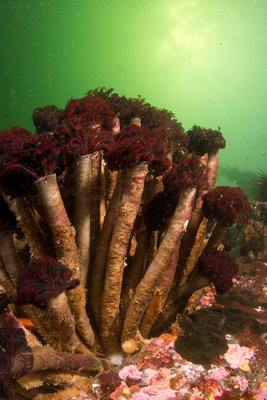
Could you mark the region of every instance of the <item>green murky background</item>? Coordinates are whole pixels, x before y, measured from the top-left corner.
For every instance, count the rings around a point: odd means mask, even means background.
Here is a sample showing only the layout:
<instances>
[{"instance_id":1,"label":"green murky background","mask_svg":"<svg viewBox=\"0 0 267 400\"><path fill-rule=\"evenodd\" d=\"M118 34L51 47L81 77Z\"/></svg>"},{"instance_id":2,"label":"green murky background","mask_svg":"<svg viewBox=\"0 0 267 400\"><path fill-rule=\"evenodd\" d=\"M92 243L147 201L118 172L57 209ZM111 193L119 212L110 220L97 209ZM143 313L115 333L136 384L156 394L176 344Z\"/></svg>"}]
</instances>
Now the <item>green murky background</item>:
<instances>
[{"instance_id":1,"label":"green murky background","mask_svg":"<svg viewBox=\"0 0 267 400\"><path fill-rule=\"evenodd\" d=\"M219 126L227 142L227 148L221 151L219 184L243 185L250 175L257 171L266 169L267 125L267 0L87 0L0 0L0 52L1 56L0 73L1 84L0 129L6 129L16 125L34 130L31 117L33 108L53 104L63 108L70 97L81 97L90 89L98 87L113 87L119 94L133 97L140 94L152 104L173 111L186 130L194 124L215 129Z\"/></svg>"}]
</instances>

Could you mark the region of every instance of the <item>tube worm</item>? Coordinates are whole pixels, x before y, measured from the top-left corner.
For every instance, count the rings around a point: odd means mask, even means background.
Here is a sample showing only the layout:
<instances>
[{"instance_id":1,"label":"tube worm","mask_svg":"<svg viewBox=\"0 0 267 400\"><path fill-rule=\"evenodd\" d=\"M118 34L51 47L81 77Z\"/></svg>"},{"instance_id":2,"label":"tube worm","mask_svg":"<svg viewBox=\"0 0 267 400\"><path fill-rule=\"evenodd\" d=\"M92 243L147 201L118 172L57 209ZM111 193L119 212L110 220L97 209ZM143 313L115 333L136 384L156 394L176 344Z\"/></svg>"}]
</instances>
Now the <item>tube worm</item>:
<instances>
[{"instance_id":1,"label":"tube worm","mask_svg":"<svg viewBox=\"0 0 267 400\"><path fill-rule=\"evenodd\" d=\"M65 395L68 400L71 393L69 391L71 387L75 385L84 387L85 382L87 382L89 387L90 378L88 377L88 373L81 372L77 371L70 373L71 372L50 371L41 371L28 373L24 376L18 379L17 381L19 385L22 389L26 390L25 396L32 394L30 391L32 389L38 389L38 394L40 399L44 400L46 398L42 392L42 386L49 386L50 390L54 389L55 395L60 396L64 392L68 391ZM82 391L78 387L76 395ZM47 396L47 400L51 399L52 394ZM64 388L58 391L58 386ZM64 397L61 397L63 400Z\"/></svg>"},{"instance_id":2,"label":"tube worm","mask_svg":"<svg viewBox=\"0 0 267 400\"><path fill-rule=\"evenodd\" d=\"M90 286L90 302L95 320L99 326L100 322L101 298L102 297L106 264L110 241L114 225L118 214L120 202L122 195L125 176L124 171L119 171L117 182L107 211L99 237L95 253L95 256L92 270Z\"/></svg>"},{"instance_id":3,"label":"tube worm","mask_svg":"<svg viewBox=\"0 0 267 400\"><path fill-rule=\"evenodd\" d=\"M35 181L35 185L39 194L46 211L48 224L52 233L54 246L58 261L71 270L73 274L73 279L79 279L80 269L80 265L75 242L75 234L68 217L60 194L55 174L46 176ZM70 302L70 307L75 317L76 325L77 329L85 342L92 347L94 344L95 338L88 318L85 312L85 294L80 284L67 294Z\"/></svg>"},{"instance_id":4,"label":"tube worm","mask_svg":"<svg viewBox=\"0 0 267 400\"><path fill-rule=\"evenodd\" d=\"M189 138L189 143L188 148L189 152L193 151L197 154L201 156L208 152L208 156L207 175L209 188L212 189L216 181L218 166L218 149L225 148L226 142L221 133L220 130L216 131L211 129L207 129L195 125L191 130L187 131Z\"/></svg>"},{"instance_id":5,"label":"tube worm","mask_svg":"<svg viewBox=\"0 0 267 400\"><path fill-rule=\"evenodd\" d=\"M154 242L153 238L155 233L153 229L148 228L146 218L142 215L146 214L144 208L149 210L152 208L150 204L151 198L162 189L161 177L156 177L149 173L148 173L146 177L143 195L141 201L139 216L140 221L135 236L137 245L129 266L125 273L123 287L121 302L121 310L122 318L124 318L127 309L129 305L135 289L140 280L143 276L147 266L151 260L151 250L153 253ZM155 218L155 209L150 213L151 219Z\"/></svg>"},{"instance_id":6,"label":"tube worm","mask_svg":"<svg viewBox=\"0 0 267 400\"><path fill-rule=\"evenodd\" d=\"M3 266L0 267L0 281L7 290L13 301L16 297L17 292L16 285L18 275L21 268L21 264L16 252L11 229L15 226L14 216L8 208L6 203L1 204L1 209L0 226L5 229L0 230L0 255ZM27 315L34 323L38 331L47 342L54 345L56 343L43 323L42 318L39 313L33 310L31 306L27 306L25 307L21 307L21 311Z\"/></svg>"},{"instance_id":7,"label":"tube worm","mask_svg":"<svg viewBox=\"0 0 267 400\"><path fill-rule=\"evenodd\" d=\"M16 282L18 271L18 257L17 257L15 248L13 240L12 232L10 231L4 231L0 230L0 256L4 266L8 274L13 282Z\"/></svg>"},{"instance_id":8,"label":"tube worm","mask_svg":"<svg viewBox=\"0 0 267 400\"><path fill-rule=\"evenodd\" d=\"M15 214L17 221L23 232L29 245L31 254L34 257L42 257L52 253L51 249L48 246L44 239L43 233L30 208L27 201L24 197L11 198L11 196L4 195L5 200L9 206L10 210Z\"/></svg>"},{"instance_id":9,"label":"tube worm","mask_svg":"<svg viewBox=\"0 0 267 400\"><path fill-rule=\"evenodd\" d=\"M45 300L41 305L45 306L44 311L35 306L26 305L21 308L31 307L33 324L47 343L55 346L58 335L60 347L57 348L74 352L86 352L85 346L97 348L98 344L88 318L93 314L97 334L100 333L106 352L122 351L131 352L127 346L132 341L132 349L135 347L135 335L139 328L142 334L149 335L153 323L152 334L158 326L160 333L172 312L182 311L190 293L212 279L215 283L216 277L204 271L197 261L201 252L206 256L212 243L212 239L204 251L203 248L207 239L205 216L201 224L203 192L214 186L218 168L218 148L224 147L225 143L219 132L193 126L193 133L185 133L172 114L165 110L157 110L140 97L131 100L103 88L88 92L84 98L70 101L63 112L52 106L36 110L33 118L37 129L37 136L17 127L0 133L0 157L1 157L0 182L11 209L12 207L19 219L25 210L31 211L20 224L23 226L32 253L39 258L53 255L72 274L72 279L80 279L83 283ZM36 346L34 356L35 368L32 365L30 371L52 368L52 361L46 357L61 359L56 368L65 368L66 361L82 366L84 362L89 368L103 368L104 362L94 359L93 364L74 355ZM75 162L75 211L68 209L68 215L62 201L57 182L64 174L70 176ZM152 180L163 174L164 191L158 195L158 204L164 205L153 209L146 187L151 176ZM28 199L34 197L42 200L42 206L45 211L41 216L45 222L45 232L35 223L32 204L30 209ZM104 170L118 176L116 186L102 181ZM96 189L90 188L93 179L87 174L94 169L90 163L96 154ZM8 268L2 269L2 283L6 286L12 281L8 275ZM153 256L141 252L144 237L150 252L153 237ZM131 283L131 295L127 294L127 279L131 273L139 277ZM242 212L246 221L249 212L244 204L237 213L242 220ZM191 244L185 253L181 250L188 237ZM89 248L90 240L92 244L92 236L99 237L97 245ZM102 208L104 196L103 187L112 189L106 192L106 206ZM86 289L91 302L87 304L88 315L85 313ZM19 367L20 353L15 355L17 361L14 365ZM135 259L140 261L140 271L137 272ZM96 200L96 209L92 212L91 204ZM49 325L59 325L49 333ZM42 247L48 239L51 248ZM124 305L124 293L130 296ZM93 228L92 213L97 222ZM194 142L202 149L193 149ZM91 251L90 265L88 263L88 253ZM37 323L43 323L43 333ZM95 194L102 192L100 201ZM149 213L151 218L149 224L146 219ZM35 236L33 227L40 231ZM202 156L202 166L197 156ZM88 149L88 142L95 145ZM34 292L26 292L25 298ZM203 180L204 166L207 169ZM102 217L106 213L102 226ZM10 267L10 274L15 276ZM61 318L64 310L65 319ZM142 211L148 209L147 215Z\"/></svg>"},{"instance_id":10,"label":"tube worm","mask_svg":"<svg viewBox=\"0 0 267 400\"><path fill-rule=\"evenodd\" d=\"M103 295L101 314L101 337L104 347L111 352L118 349L118 343L116 343L117 327L116 325L118 316L122 279L127 250L133 226L140 203L143 190L145 177L147 173L147 163L139 163L126 172L125 184L120 205L117 220L112 233L109 252L107 258L106 274Z\"/></svg>"},{"instance_id":11,"label":"tube worm","mask_svg":"<svg viewBox=\"0 0 267 400\"><path fill-rule=\"evenodd\" d=\"M193 246L191 249L189 256L187 260L180 279L178 285L179 283L179 286L183 285L186 281L189 275L193 269L198 259L202 253L212 232L212 230L208 235L206 229L208 219L204 218L203 218L200 224L196 234Z\"/></svg>"},{"instance_id":12,"label":"tube worm","mask_svg":"<svg viewBox=\"0 0 267 400\"><path fill-rule=\"evenodd\" d=\"M30 192L33 181L33 175L31 169L26 166L32 155L31 151L34 140L34 136L29 131L16 127L9 130L1 131L0 140L1 167L0 172L1 190L4 197L10 208L14 213L19 224L23 230L33 254L39 256L44 255L44 252L48 250L44 242L38 225L32 214L24 197Z\"/></svg>"},{"instance_id":13,"label":"tube worm","mask_svg":"<svg viewBox=\"0 0 267 400\"><path fill-rule=\"evenodd\" d=\"M160 313L167 298L167 296L171 288L173 281L176 269L179 252L179 247L177 247L174 252L174 253L163 272L157 287L156 291L153 296L150 304L147 308L140 324L140 332L143 337L147 337L157 317Z\"/></svg>"},{"instance_id":14,"label":"tube worm","mask_svg":"<svg viewBox=\"0 0 267 400\"><path fill-rule=\"evenodd\" d=\"M200 223L203 218L202 209L202 198L203 194L207 192L207 183L205 187L199 188L197 194L194 208L189 222L187 231L184 236L182 240L181 249L179 256L175 279L176 282L180 280L183 273L183 269L185 268L185 264L188 262L188 258L192 247L195 241L195 236L198 232ZM207 160L208 162L207 153L206 155L201 157L203 167L204 167L205 171L206 183L207 181L207 174L206 176L207 168Z\"/></svg>"},{"instance_id":15,"label":"tube worm","mask_svg":"<svg viewBox=\"0 0 267 400\"><path fill-rule=\"evenodd\" d=\"M193 247L191 247L191 253L187 261L180 283L181 288L186 282L187 277L194 268L197 258L200 256L201 252L205 253L214 247L217 248L221 243L226 233L229 226L236 222L238 226L240 226L249 219L250 211L250 204L244 194L239 188L223 187L217 187L203 195L202 211L206 219L212 219L217 221L208 235L205 228L206 222L204 218L201 225L200 225L198 233L195 238L195 243ZM174 287L169 296L168 303L165 308L165 313L167 316L169 305L177 301L177 289ZM170 298L174 295L174 299Z\"/></svg>"},{"instance_id":16,"label":"tube worm","mask_svg":"<svg viewBox=\"0 0 267 400\"><path fill-rule=\"evenodd\" d=\"M73 370L93 372L101 372L104 368L105 363L93 356L89 355L80 355L61 352L57 352L48 346L37 346L32 349L28 346L24 330L19 327L5 325L0 328L0 393L9 399L14 395L8 384L11 378L18 379L30 372L50 370L62 370L68 371Z\"/></svg>"},{"instance_id":17,"label":"tube worm","mask_svg":"<svg viewBox=\"0 0 267 400\"><path fill-rule=\"evenodd\" d=\"M91 254L91 260L94 256L94 250L96 246L100 229L100 209L101 187L101 165L102 159L101 154L98 150L92 154L91 163L92 163L91 168L91 236L90 240Z\"/></svg>"},{"instance_id":18,"label":"tube worm","mask_svg":"<svg viewBox=\"0 0 267 400\"><path fill-rule=\"evenodd\" d=\"M144 224L140 229L136 236L136 241L137 243L135 252L129 266L128 264L128 269L125 273L122 291L121 301L120 308L120 312L123 318L125 317L126 311L129 305L134 292L137 285L143 276L145 269L149 247L151 242L151 232L147 230Z\"/></svg>"},{"instance_id":19,"label":"tube worm","mask_svg":"<svg viewBox=\"0 0 267 400\"><path fill-rule=\"evenodd\" d=\"M196 187L203 183L202 178L203 170L199 164L199 156L188 158L185 156L181 158L179 163L173 165L172 169L166 172L163 177L163 184L166 190L175 192L179 191L179 198L173 215L169 222L169 225L156 253L147 270L145 275L138 285L126 314L122 335L122 344L134 336L137 330L145 309L149 304L152 298L154 289L158 283L159 279L170 259L179 248L180 243L182 236L186 230L187 226L194 204L196 193Z\"/></svg>"},{"instance_id":20,"label":"tube worm","mask_svg":"<svg viewBox=\"0 0 267 400\"><path fill-rule=\"evenodd\" d=\"M95 247L93 244L97 237L97 233L100 226L100 188L101 162L102 158L100 150L108 146L112 140L112 135L110 131L103 130L97 121L88 121L88 115L74 113L72 116L65 120L55 131L54 136L64 147L64 153L69 165L74 163L75 189L74 225L76 233L75 238L80 258L80 279L83 287L86 287L87 274L90 260Z\"/></svg>"},{"instance_id":21,"label":"tube worm","mask_svg":"<svg viewBox=\"0 0 267 400\"><path fill-rule=\"evenodd\" d=\"M8 153L5 162L5 167L3 175L6 179L10 172L13 179L24 176L31 178L30 184L34 183L44 207L49 227L52 234L53 242L57 259L64 265L72 270L75 278L79 278L80 265L75 242L74 233L67 215L56 180L56 175L52 172L56 170L62 171L64 168L66 150L57 136L52 135L40 134L29 138L23 138L20 143L14 154ZM70 305L75 317L77 328L80 333L89 346L93 346L94 342L94 335L88 318L85 311L85 294L80 285L70 293ZM24 187L20 190L27 190ZM15 177L11 174L15 173ZM29 190L29 183L27 189Z\"/></svg>"},{"instance_id":22,"label":"tube worm","mask_svg":"<svg viewBox=\"0 0 267 400\"><path fill-rule=\"evenodd\" d=\"M137 287L126 314L122 335L122 349L126 341L134 337L146 307L151 300L155 286L156 285L165 266L178 245L182 235L185 231L191 213L196 192L196 188L189 188L181 190L180 199L177 206L166 233L150 265L147 270L145 275L138 285Z\"/></svg>"},{"instance_id":23,"label":"tube worm","mask_svg":"<svg viewBox=\"0 0 267 400\"><path fill-rule=\"evenodd\" d=\"M73 279L79 279L80 271L80 264L76 247L74 230L71 225L64 206L57 183L55 174L40 178L34 182L46 211L47 219L53 238L53 242L58 261L59 261L73 272ZM88 346L93 347L95 343L95 336L88 318L85 311L85 293L80 284L70 292L68 294L71 310L75 317L76 327L82 338Z\"/></svg>"},{"instance_id":24,"label":"tube worm","mask_svg":"<svg viewBox=\"0 0 267 400\"><path fill-rule=\"evenodd\" d=\"M187 259L190 250L193 245L195 236L202 218L202 198L204 194L215 186L218 170L219 149L225 148L226 142L220 131L210 129L206 129L195 125L191 130L187 131L187 134L189 138L188 150L200 156L201 156L201 161L205 167L206 184L198 190L195 206L190 219L187 232L182 240L181 253L179 257L179 266L177 270L176 279L179 279Z\"/></svg>"},{"instance_id":25,"label":"tube worm","mask_svg":"<svg viewBox=\"0 0 267 400\"><path fill-rule=\"evenodd\" d=\"M173 285L176 286L180 279L182 274L184 280L183 268L186 268L187 272L186 271L187 276L192 269L193 269L194 263L197 259L197 257L202 253L198 253L198 244L202 242L202 237L205 232L205 223L202 224L200 229L197 230L198 234L195 238L195 230L198 226L199 222L199 218L201 215L199 208L200 206L199 199L199 195L203 192L206 185L206 165L203 161L203 157L199 158L196 156L199 163L200 169L199 173L202 174L199 178L197 185L197 193L196 198L192 212L189 221L187 229L182 239L181 245L180 247L181 251L178 256L178 263L174 272ZM163 220L169 218L169 215L172 215L177 195L175 191L173 195L172 192L163 192L167 201L167 209L164 216ZM195 239L197 251L192 253L191 258L186 260L186 265L185 263L184 256L188 254L194 242ZM185 179L190 172L185 170L183 173L182 170L180 175L184 177L179 180ZM171 290L170 295L174 292Z\"/></svg>"},{"instance_id":26,"label":"tube worm","mask_svg":"<svg viewBox=\"0 0 267 400\"><path fill-rule=\"evenodd\" d=\"M92 154L91 159L91 196L90 200L91 214L90 254L91 252L90 259L92 260L94 256L94 251L100 227L100 222L101 190L103 189L103 185L101 172L102 158L101 152L97 151L101 148L97 145L93 151L92 144L96 145L92 140L92 135L88 134L88 132L84 132L84 128L86 125L95 130L102 131L100 135L98 135L98 141L103 139L103 137L109 132L112 137L112 131L116 132L119 127L119 121L108 99L110 91L105 92L104 90L97 90L93 91L89 91L87 95L80 99L69 101L64 111L65 125L70 126L69 121L75 120L78 124L78 128L76 125L76 141L81 140L85 143L87 138L87 149L88 147L88 143L91 139L91 143L90 153ZM87 153L83 150L82 154L89 154ZM105 135L102 133L105 131Z\"/></svg>"},{"instance_id":27,"label":"tube worm","mask_svg":"<svg viewBox=\"0 0 267 400\"><path fill-rule=\"evenodd\" d=\"M64 351L85 353L86 349L82 344L78 338L75 331L75 322L68 305L66 296L64 292L72 289L80 283L77 279L70 280L72 275L71 271L66 268L61 264L52 258L32 259L29 265L25 266L19 273L17 287L18 292L16 300L16 304L20 305L27 304L32 304L44 311L43 312L44 319L51 330L51 332L55 331L54 327L56 326L56 337L58 341L58 348Z\"/></svg>"},{"instance_id":28,"label":"tube worm","mask_svg":"<svg viewBox=\"0 0 267 400\"><path fill-rule=\"evenodd\" d=\"M57 352L49 346L40 346L36 339L30 338L32 349L29 348L26 336L30 335L20 323L18 319L11 313L9 311L7 307L10 301L4 293L0 291L0 329L3 329L0 333L0 346L6 349L8 354L12 354L12 351L18 352L16 351L22 352L20 347L23 347L23 352L33 351L35 360L35 363L31 364L31 371L52 370L59 370L57 369L67 370L78 369L78 364L82 368L79 370L92 371L94 370L101 371L104 365L107 366L109 365L108 361L100 360L94 356L87 354L85 356L81 355L69 354L65 352ZM17 336L12 340L11 330ZM19 362L15 369L19 369L20 365ZM86 365L80 365L84 360ZM11 352L7 351L10 347ZM35 359L41 356L39 360ZM20 371L21 376L23 376L22 372ZM46 351L49 353L46 356ZM71 363L68 365L68 360Z\"/></svg>"},{"instance_id":29,"label":"tube worm","mask_svg":"<svg viewBox=\"0 0 267 400\"><path fill-rule=\"evenodd\" d=\"M85 286L89 264L90 246L90 198L91 165L91 155L83 155L75 164L75 182L76 186L75 191L75 200L74 223L76 234L75 238L80 257L81 268L80 275L80 279L82 286Z\"/></svg>"},{"instance_id":30,"label":"tube worm","mask_svg":"<svg viewBox=\"0 0 267 400\"><path fill-rule=\"evenodd\" d=\"M206 193L203 197L203 204L202 208L205 217L209 219L216 219L217 224L211 236L207 245L207 249L214 247L218 247L221 243L227 231L229 226L236 222L237 226L241 226L249 219L250 215L251 206L247 198L240 188L236 187L219 186L214 189Z\"/></svg>"},{"instance_id":31,"label":"tube worm","mask_svg":"<svg viewBox=\"0 0 267 400\"><path fill-rule=\"evenodd\" d=\"M106 186L105 179L105 162L103 158L103 153L101 150L101 157L100 176L100 230L102 227L103 223L106 212L106 195L105 190Z\"/></svg>"},{"instance_id":32,"label":"tube worm","mask_svg":"<svg viewBox=\"0 0 267 400\"><path fill-rule=\"evenodd\" d=\"M19 311L20 311L30 319L34 324L35 328L37 331L47 343L53 346L57 346L57 339L54 338L51 332L51 326L49 330L47 325L43 319L43 315L39 310L35 309L30 305L19 307ZM0 263L0 283L5 289L7 293L9 298L15 301L17 294L16 284L11 279L6 270ZM17 271L16 275L19 273Z\"/></svg>"},{"instance_id":33,"label":"tube worm","mask_svg":"<svg viewBox=\"0 0 267 400\"><path fill-rule=\"evenodd\" d=\"M97 237L93 240L91 236L95 236L94 232L99 230L100 206L99 200L100 198L97 194L101 185L98 178L95 177L95 172L99 178L101 174L100 164L102 159L100 149L108 145L112 138L111 133L100 129L99 125L91 124L85 119L76 126L71 139L67 145L67 150L75 160L75 165L74 169L75 175L75 198L74 221L74 225L76 232L75 238L80 257L81 266L80 277L82 285L86 287L87 274L89 266L90 252L90 246L92 251L92 244Z\"/></svg>"},{"instance_id":34,"label":"tube worm","mask_svg":"<svg viewBox=\"0 0 267 400\"><path fill-rule=\"evenodd\" d=\"M14 215L9 209L5 202L1 202L0 213L0 225L2 229L0 231L0 256L3 264L0 268L0 281L7 290L13 301L15 300L17 292L16 287L17 277L21 268L21 264L16 252L13 240L12 231L16 225ZM33 310L31 306L27 306L25 307L21 307L21 311L33 321L38 331L48 343L55 344L55 342L47 329L41 320L40 315Z\"/></svg>"},{"instance_id":35,"label":"tube worm","mask_svg":"<svg viewBox=\"0 0 267 400\"><path fill-rule=\"evenodd\" d=\"M132 231L139 207L144 187L145 178L147 174L148 170L156 174L163 173L169 166L169 162L164 152L165 148L159 145L152 133L147 129L131 124L123 129L116 137L116 141L109 152L105 156L107 160L107 166L112 170L126 168L125 186L120 205L117 220L113 230L107 261L105 281L103 293L101 315L101 339L108 352L117 351L119 347L118 334L118 316L122 281L127 251L132 233Z\"/></svg>"},{"instance_id":36,"label":"tube worm","mask_svg":"<svg viewBox=\"0 0 267 400\"><path fill-rule=\"evenodd\" d=\"M110 202L111 199L116 186L118 175L118 171L110 171L106 166L105 169L105 201L106 209L108 209Z\"/></svg>"},{"instance_id":37,"label":"tube worm","mask_svg":"<svg viewBox=\"0 0 267 400\"><path fill-rule=\"evenodd\" d=\"M57 352L49 346L45 346L43 347L35 348L33 352L33 364L32 371L56 370L65 371L73 370L93 372L94 371L99 372L103 371L104 367L109 363L94 356L90 355L77 354L73 354L62 352Z\"/></svg>"},{"instance_id":38,"label":"tube worm","mask_svg":"<svg viewBox=\"0 0 267 400\"><path fill-rule=\"evenodd\" d=\"M221 295L231 290L232 284L232 278L236 275L238 271L238 267L236 263L234 258L227 253L213 248L204 253L199 259L198 264L199 269L201 274L210 278L211 281L214 285L217 293Z\"/></svg>"},{"instance_id":39,"label":"tube worm","mask_svg":"<svg viewBox=\"0 0 267 400\"><path fill-rule=\"evenodd\" d=\"M232 280L239 270L234 258L233 258L227 253L213 248L202 254L193 270L184 284L175 289L175 296L168 302L152 328L152 333L155 334L155 333L165 329L175 320L177 313L182 312L189 298L195 291L207 286L211 283L215 286L216 292L219 294L223 294L229 291L232 286Z\"/></svg>"}]
</instances>

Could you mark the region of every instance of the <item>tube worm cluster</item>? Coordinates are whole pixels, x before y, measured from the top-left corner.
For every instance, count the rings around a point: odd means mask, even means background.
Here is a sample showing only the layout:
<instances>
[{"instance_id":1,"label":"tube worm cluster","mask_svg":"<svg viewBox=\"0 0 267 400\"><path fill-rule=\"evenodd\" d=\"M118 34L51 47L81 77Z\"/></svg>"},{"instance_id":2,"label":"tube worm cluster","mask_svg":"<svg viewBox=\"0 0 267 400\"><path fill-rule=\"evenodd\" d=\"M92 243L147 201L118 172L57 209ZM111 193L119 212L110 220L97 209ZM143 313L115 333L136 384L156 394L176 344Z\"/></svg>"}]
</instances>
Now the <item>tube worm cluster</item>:
<instances>
[{"instance_id":1,"label":"tube worm cluster","mask_svg":"<svg viewBox=\"0 0 267 400\"><path fill-rule=\"evenodd\" d=\"M218 150L226 146L221 132L195 126L186 133L172 113L153 107L142 98L126 98L103 88L91 91L83 98L70 100L63 111L52 105L34 110L33 118L36 128L36 135L17 126L0 132L0 182L1 186L0 221L0 277L2 310L0 326L3 339L0 344L4 378L0 387L5 396L11 396L5 382L10 382L11 386L24 375L24 380L34 372L49 370L41 379L42 383L58 381L67 386L69 381L64 377L64 371L78 375L83 371L93 374L109 366L106 356L120 353L123 357L138 351L142 345L142 338L163 332L175 320L177 313L182 313L191 294L198 289L212 283L220 294L230 290L232 278L237 271L236 265L229 255L217 249L229 225L235 222L240 226L249 218L250 204L239 188L214 188L218 166ZM11 354L7 342L14 325L26 344L15 351L28 355L31 362L25 371L11 361L18 353ZM35 326L36 337L19 324L18 316L29 317ZM213 220L212 230L207 229L207 220ZM7 308L10 300L12 311Z\"/></svg>"}]
</instances>

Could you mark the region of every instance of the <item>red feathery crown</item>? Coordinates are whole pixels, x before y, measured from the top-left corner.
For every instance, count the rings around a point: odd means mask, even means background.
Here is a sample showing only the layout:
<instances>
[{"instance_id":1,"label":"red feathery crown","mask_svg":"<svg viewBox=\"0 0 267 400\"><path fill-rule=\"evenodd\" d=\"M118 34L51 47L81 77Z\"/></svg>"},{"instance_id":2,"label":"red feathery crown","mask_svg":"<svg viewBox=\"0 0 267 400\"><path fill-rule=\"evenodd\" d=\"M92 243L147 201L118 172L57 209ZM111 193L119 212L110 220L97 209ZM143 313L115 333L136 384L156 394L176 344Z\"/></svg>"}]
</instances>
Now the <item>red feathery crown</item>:
<instances>
[{"instance_id":1,"label":"red feathery crown","mask_svg":"<svg viewBox=\"0 0 267 400\"><path fill-rule=\"evenodd\" d=\"M206 129L195 125L191 130L187 131L187 134L189 138L189 147L188 145L189 152L195 151L199 155L201 156L215 149L217 150L221 148L225 148L226 142L222 135L221 131L217 131L210 129Z\"/></svg>"},{"instance_id":2,"label":"red feathery crown","mask_svg":"<svg viewBox=\"0 0 267 400\"><path fill-rule=\"evenodd\" d=\"M239 187L235 187L223 186L219 186L214 189L208 192L202 197L203 201L202 209L205 217L209 219L215 219L227 226L231 226L235 221L239 227L249 220L250 214L251 206L246 196Z\"/></svg>"},{"instance_id":3,"label":"red feathery crown","mask_svg":"<svg viewBox=\"0 0 267 400\"><path fill-rule=\"evenodd\" d=\"M27 304L32 304L40 308L46 308L46 301L58 295L66 290L69 290L75 287L79 284L79 280L75 279L71 280L72 272L52 257L47 257L45 258L33 258L29 264L29 265L23 267L19 273L17 281L17 294L16 303L20 305Z\"/></svg>"},{"instance_id":4,"label":"red feathery crown","mask_svg":"<svg viewBox=\"0 0 267 400\"><path fill-rule=\"evenodd\" d=\"M200 156L188 156L182 153L179 160L177 160L177 163L172 165L172 168L164 174L163 179L163 183L165 190L170 191L179 191L185 188L190 187L201 187L205 185L205 181L203 177L204 167L200 163Z\"/></svg>"},{"instance_id":5,"label":"red feathery crown","mask_svg":"<svg viewBox=\"0 0 267 400\"><path fill-rule=\"evenodd\" d=\"M201 273L209 277L214 285L216 290L218 294L223 294L227 292L231 289L232 285L232 278L236 275L238 271L238 267L234 259L227 253L213 248L206 252L199 258L198 263Z\"/></svg>"}]
</instances>

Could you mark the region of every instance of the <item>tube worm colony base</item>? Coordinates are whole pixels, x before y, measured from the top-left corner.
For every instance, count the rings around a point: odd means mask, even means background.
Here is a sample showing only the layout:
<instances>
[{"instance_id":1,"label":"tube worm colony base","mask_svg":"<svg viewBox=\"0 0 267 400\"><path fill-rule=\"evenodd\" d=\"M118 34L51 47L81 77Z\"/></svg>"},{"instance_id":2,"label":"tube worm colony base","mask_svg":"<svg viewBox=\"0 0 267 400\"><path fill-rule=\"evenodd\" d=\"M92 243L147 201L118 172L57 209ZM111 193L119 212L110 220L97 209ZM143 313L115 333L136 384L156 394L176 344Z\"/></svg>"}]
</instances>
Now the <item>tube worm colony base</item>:
<instances>
[{"instance_id":1,"label":"tube worm colony base","mask_svg":"<svg viewBox=\"0 0 267 400\"><path fill-rule=\"evenodd\" d=\"M5 397L10 397L14 391L34 398L34 387L39 386L38 391L70 385L110 366L107 356L118 355L123 358L140 350L145 339L168 329L178 314L183 312L190 296L198 289L212 283L220 294L230 290L233 276L238 268L231 257L217 249L228 226L235 222L240 225L249 219L250 204L239 188L214 188L218 166L218 150L226 146L221 132L195 126L186 133L171 112L153 107L142 98L128 99L104 88L91 91L83 98L69 101L64 111L52 105L34 110L35 135L22 128L15 127L0 132L0 179L2 195L0 207L0 289L0 389ZM17 317L28 317L35 324L35 336L19 323ZM212 221L213 229L207 232L208 220ZM16 342L12 337L15 328L17 335Z\"/></svg>"}]
</instances>

